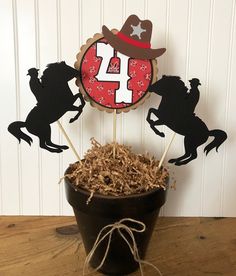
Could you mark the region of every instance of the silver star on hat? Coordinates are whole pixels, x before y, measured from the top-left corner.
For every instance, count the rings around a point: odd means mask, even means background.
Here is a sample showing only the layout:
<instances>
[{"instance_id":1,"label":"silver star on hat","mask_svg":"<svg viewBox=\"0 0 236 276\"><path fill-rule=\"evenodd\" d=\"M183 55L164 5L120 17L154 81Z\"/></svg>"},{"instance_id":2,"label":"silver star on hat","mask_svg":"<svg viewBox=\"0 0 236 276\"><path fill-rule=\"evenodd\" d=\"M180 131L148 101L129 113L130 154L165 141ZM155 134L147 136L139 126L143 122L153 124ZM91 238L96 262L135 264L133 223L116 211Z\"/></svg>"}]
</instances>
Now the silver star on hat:
<instances>
[{"instance_id":1,"label":"silver star on hat","mask_svg":"<svg viewBox=\"0 0 236 276\"><path fill-rule=\"evenodd\" d=\"M132 36L133 36L137 35L140 40L141 38L141 34L144 32L146 32L146 29L143 29L141 26L141 22L138 22L140 23L136 26L132 25L130 26L133 28L133 32L129 35Z\"/></svg>"}]
</instances>

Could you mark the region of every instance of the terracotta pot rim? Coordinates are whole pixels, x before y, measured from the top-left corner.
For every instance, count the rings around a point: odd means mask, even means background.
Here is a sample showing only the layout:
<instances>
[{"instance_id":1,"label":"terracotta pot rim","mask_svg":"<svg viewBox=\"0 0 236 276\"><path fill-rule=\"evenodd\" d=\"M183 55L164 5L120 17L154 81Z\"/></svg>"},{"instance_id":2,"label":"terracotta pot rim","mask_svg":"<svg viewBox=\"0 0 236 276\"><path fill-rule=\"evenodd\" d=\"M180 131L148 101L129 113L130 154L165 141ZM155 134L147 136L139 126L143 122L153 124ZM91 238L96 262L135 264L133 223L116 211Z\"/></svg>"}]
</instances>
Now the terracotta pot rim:
<instances>
[{"instance_id":1,"label":"terracotta pot rim","mask_svg":"<svg viewBox=\"0 0 236 276\"><path fill-rule=\"evenodd\" d=\"M93 198L102 199L121 200L134 198L143 197L147 196L156 192L169 190L168 189L169 177L167 177L166 180L166 187L165 189L161 187L155 188L148 191L134 194L126 195L120 195L116 196L110 195L105 195L97 193L94 193ZM91 193L91 192L84 189L76 186L71 183L68 178L69 177L65 177L65 182L71 186L71 188L73 188L75 192L83 194L89 197Z\"/></svg>"}]
</instances>

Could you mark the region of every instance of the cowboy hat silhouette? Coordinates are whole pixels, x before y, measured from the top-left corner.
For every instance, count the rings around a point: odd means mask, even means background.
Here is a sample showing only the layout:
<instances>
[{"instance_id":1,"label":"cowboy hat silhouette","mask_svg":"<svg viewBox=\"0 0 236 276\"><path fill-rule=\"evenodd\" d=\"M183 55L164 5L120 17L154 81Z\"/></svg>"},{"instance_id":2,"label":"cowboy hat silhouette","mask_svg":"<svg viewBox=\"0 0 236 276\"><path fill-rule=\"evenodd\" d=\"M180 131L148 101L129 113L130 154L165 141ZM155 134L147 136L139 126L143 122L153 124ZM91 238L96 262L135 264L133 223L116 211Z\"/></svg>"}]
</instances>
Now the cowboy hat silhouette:
<instances>
[{"instance_id":1,"label":"cowboy hat silhouette","mask_svg":"<svg viewBox=\"0 0 236 276\"><path fill-rule=\"evenodd\" d=\"M135 15L130 15L127 19L122 28L119 32L114 33L108 29L105 25L102 28L102 32L104 36L107 40L110 45L118 51L127 56L139 59L153 59L158 57L162 55L166 50L165 48L156 49L152 49L150 43L152 31L152 25L151 21L147 20L141 20Z\"/></svg>"}]
</instances>

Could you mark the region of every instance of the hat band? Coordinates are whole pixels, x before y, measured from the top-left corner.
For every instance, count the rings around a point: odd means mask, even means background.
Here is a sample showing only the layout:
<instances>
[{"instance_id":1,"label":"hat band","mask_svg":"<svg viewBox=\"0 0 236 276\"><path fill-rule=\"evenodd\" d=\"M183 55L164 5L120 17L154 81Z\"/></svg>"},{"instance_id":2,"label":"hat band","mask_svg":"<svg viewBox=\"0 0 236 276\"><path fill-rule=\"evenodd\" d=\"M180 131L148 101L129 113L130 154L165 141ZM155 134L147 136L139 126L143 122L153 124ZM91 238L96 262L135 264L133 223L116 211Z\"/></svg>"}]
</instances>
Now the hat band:
<instances>
[{"instance_id":1,"label":"hat band","mask_svg":"<svg viewBox=\"0 0 236 276\"><path fill-rule=\"evenodd\" d=\"M151 44L149 43L141 42L133 39L127 36L120 32L118 32L117 35L120 39L127 43L140 48L151 48Z\"/></svg>"}]
</instances>

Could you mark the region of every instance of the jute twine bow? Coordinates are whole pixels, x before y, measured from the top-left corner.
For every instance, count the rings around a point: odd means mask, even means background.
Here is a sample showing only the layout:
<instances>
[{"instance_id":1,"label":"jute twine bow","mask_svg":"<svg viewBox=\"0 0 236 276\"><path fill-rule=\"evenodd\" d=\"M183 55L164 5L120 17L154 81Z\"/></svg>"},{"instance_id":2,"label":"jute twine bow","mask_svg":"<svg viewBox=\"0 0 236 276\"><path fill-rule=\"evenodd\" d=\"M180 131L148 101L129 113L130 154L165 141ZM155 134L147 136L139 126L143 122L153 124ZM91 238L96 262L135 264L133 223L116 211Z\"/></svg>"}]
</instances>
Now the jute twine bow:
<instances>
[{"instance_id":1,"label":"jute twine bow","mask_svg":"<svg viewBox=\"0 0 236 276\"><path fill-rule=\"evenodd\" d=\"M127 244L133 256L135 261L139 263L140 273L141 271L141 276L144 276L142 265L142 264L146 264L152 267L157 271L160 276L162 276L162 274L158 268L156 266L149 262L142 260L141 260L139 255L136 240L135 242L134 232L143 233L146 229L146 228L145 224L140 221L135 220L130 218L125 218L113 224L110 224L102 228L98 235L96 240L91 250L87 256L85 260L84 266L83 269L83 276L84 276L88 267L88 265L94 254L96 250L103 240L107 238L108 236L108 241L104 256L102 259L100 264L95 269L95 271L99 270L103 265L105 261L108 254L111 242L113 232L117 229L118 232ZM129 227L124 223L128 223L126 222L131 222L135 224L136 224L136 228L134 227ZM130 242L121 231L122 230L123 230L127 233L130 238ZM107 232L105 231L108 230Z\"/></svg>"}]
</instances>

